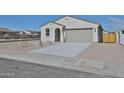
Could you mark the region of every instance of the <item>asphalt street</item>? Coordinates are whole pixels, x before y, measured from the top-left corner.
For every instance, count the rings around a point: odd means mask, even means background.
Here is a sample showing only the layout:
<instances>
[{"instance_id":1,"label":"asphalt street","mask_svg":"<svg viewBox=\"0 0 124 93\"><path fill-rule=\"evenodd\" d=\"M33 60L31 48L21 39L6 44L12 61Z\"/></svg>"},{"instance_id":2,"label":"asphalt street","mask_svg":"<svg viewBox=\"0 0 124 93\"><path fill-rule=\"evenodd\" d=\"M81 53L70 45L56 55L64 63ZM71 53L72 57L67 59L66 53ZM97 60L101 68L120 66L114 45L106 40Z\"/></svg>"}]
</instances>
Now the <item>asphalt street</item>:
<instances>
[{"instance_id":1,"label":"asphalt street","mask_svg":"<svg viewBox=\"0 0 124 93\"><path fill-rule=\"evenodd\" d=\"M72 70L61 68L47 66L35 64L23 62L11 60L5 59L0 58L0 78L103 78L107 76L103 76L91 73L78 71Z\"/></svg>"}]
</instances>

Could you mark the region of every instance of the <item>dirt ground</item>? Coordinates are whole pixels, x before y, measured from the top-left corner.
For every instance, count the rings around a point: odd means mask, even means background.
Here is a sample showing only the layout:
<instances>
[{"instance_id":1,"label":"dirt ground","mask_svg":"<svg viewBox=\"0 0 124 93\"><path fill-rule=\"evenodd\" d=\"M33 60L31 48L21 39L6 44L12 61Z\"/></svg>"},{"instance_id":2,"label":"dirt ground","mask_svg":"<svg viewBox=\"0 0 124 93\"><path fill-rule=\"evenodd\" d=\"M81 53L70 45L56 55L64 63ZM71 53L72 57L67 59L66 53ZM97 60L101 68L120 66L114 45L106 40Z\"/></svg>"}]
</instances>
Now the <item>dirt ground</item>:
<instances>
[{"instance_id":1,"label":"dirt ground","mask_svg":"<svg viewBox=\"0 0 124 93\"><path fill-rule=\"evenodd\" d=\"M8 42L0 43L0 52L9 53L25 53L29 51L43 47L48 46L48 44L43 44L45 45L40 46L40 40L34 40L36 41L31 41L23 42L25 41L21 42L23 41L13 42ZM25 43L26 43L26 44L25 45Z\"/></svg>"},{"instance_id":2,"label":"dirt ground","mask_svg":"<svg viewBox=\"0 0 124 93\"><path fill-rule=\"evenodd\" d=\"M92 44L85 49L80 55L79 57L82 59L97 60L103 61L116 62L124 62L124 46L120 45L121 44L109 43L94 43ZM26 47L22 46L24 45L24 42L12 42L0 43L0 52L3 53L1 52L6 53L27 53L28 51L32 51L32 50L41 48L42 47L48 46L51 44L45 44L41 46L40 46L39 42L41 41L37 40L34 40L36 41L27 41L27 43Z\"/></svg>"},{"instance_id":3,"label":"dirt ground","mask_svg":"<svg viewBox=\"0 0 124 93\"><path fill-rule=\"evenodd\" d=\"M98 60L102 61L117 62L124 62L124 46L120 45L121 44L106 43L98 43L100 44L96 43L94 43L85 50L81 53L80 57L84 59Z\"/></svg>"},{"instance_id":4,"label":"dirt ground","mask_svg":"<svg viewBox=\"0 0 124 93\"><path fill-rule=\"evenodd\" d=\"M66 57L52 56L46 55L32 54L32 50L47 46L52 45L50 44L41 46L39 45L39 41L29 41L28 43L28 47L23 47L20 42L1 43L0 44L0 53L2 57L16 59L18 60L23 59L23 61L27 62L27 60L33 62L40 64L44 64L46 65L53 66L53 62L54 64L54 66L67 68L68 69L73 68L73 70L85 71L87 72L101 74L102 72L102 75L107 75L120 77L124 77L124 46L117 44L103 43L94 43L87 47L81 54L76 57L72 58ZM2 70L2 65L0 67L0 68L2 72L0 73L4 73L6 71ZM21 63L25 66L26 63ZM10 71L10 70L5 69L5 70ZM3 64L4 63L1 61L2 63L0 63ZM8 66L9 66L8 62L6 65L8 64ZM20 67L22 67L21 65ZM38 73L37 75L39 75Z\"/></svg>"}]
</instances>

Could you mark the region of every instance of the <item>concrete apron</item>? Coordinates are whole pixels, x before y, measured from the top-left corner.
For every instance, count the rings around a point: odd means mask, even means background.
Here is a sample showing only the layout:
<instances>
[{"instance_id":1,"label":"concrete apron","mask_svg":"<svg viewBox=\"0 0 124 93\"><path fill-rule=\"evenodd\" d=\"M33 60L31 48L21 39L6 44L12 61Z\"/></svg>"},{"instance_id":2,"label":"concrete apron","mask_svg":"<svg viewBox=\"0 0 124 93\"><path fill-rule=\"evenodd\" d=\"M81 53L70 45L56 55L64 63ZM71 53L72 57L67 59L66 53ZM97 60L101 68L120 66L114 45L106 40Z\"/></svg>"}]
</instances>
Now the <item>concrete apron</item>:
<instances>
[{"instance_id":1,"label":"concrete apron","mask_svg":"<svg viewBox=\"0 0 124 93\"><path fill-rule=\"evenodd\" d=\"M78 55L83 51L89 46L92 44L90 43L75 43L68 42L64 43L58 43L54 45L42 48L36 49L30 52L35 53L49 55L59 56L68 57L74 57Z\"/></svg>"},{"instance_id":2,"label":"concrete apron","mask_svg":"<svg viewBox=\"0 0 124 93\"><path fill-rule=\"evenodd\" d=\"M124 77L124 73L119 71L116 71L116 69L111 69L111 67L109 67L106 69L105 63L108 63L106 62L99 61L93 60L82 59L74 58L65 57L55 56L44 55L34 54L28 53L22 54L12 53L8 54L4 53L1 53L0 56L2 58L13 60L15 60L25 62L31 63L44 65L49 66L58 67L68 69L80 71L86 72L95 73L99 75L111 77Z\"/></svg>"}]
</instances>

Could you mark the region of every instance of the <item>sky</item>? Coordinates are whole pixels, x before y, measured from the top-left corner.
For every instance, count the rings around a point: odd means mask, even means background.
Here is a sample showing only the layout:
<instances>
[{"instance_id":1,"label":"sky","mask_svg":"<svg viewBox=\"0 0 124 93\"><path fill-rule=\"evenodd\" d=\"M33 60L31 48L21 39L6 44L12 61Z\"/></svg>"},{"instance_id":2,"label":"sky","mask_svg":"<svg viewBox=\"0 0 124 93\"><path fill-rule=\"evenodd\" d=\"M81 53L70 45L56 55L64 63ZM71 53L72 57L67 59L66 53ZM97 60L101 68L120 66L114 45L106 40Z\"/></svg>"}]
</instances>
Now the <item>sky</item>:
<instances>
[{"instance_id":1,"label":"sky","mask_svg":"<svg viewBox=\"0 0 124 93\"><path fill-rule=\"evenodd\" d=\"M63 15L0 15L0 27L8 28L11 29L15 31L23 31L28 29L29 30L38 31L40 30L40 26L47 23L51 21L57 20L63 17ZM122 15L73 15L73 16L78 18L87 20L92 21L98 23L100 23L105 31L111 31L109 32L116 31L122 29L124 29L124 16Z\"/></svg>"}]
</instances>

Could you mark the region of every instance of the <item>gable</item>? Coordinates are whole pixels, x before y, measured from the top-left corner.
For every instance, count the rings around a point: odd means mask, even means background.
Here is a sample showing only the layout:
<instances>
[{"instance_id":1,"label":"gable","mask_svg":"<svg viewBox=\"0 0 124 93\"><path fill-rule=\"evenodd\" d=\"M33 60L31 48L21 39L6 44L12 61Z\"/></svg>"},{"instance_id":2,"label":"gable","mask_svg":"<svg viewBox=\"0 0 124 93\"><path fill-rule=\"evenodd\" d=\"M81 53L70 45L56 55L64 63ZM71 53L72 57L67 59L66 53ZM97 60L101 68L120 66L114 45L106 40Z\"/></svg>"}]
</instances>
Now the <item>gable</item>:
<instances>
[{"instance_id":1,"label":"gable","mask_svg":"<svg viewBox=\"0 0 124 93\"><path fill-rule=\"evenodd\" d=\"M95 23L83 20L71 17L67 16L63 18L56 21L55 22L60 24L65 25L66 29L73 28L95 28L99 26L100 24Z\"/></svg>"},{"instance_id":2,"label":"gable","mask_svg":"<svg viewBox=\"0 0 124 93\"><path fill-rule=\"evenodd\" d=\"M65 26L58 23L53 22L49 22L49 23L42 25L41 28L45 28L48 27L46 28L57 27L63 27Z\"/></svg>"}]
</instances>

